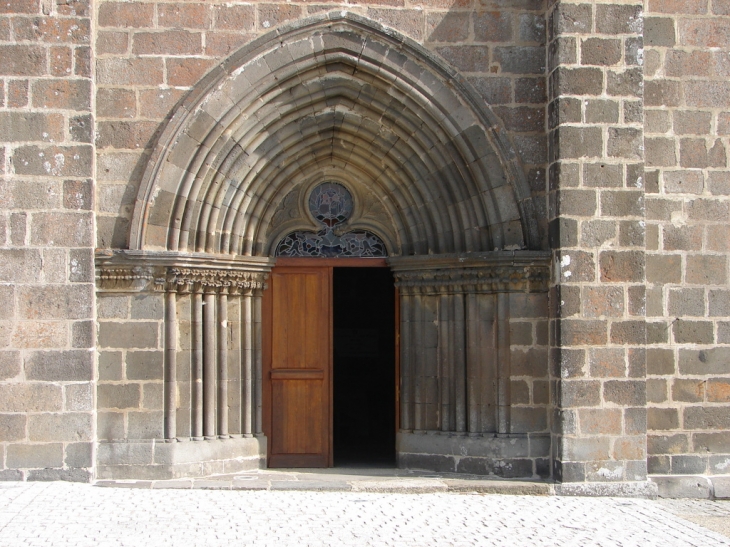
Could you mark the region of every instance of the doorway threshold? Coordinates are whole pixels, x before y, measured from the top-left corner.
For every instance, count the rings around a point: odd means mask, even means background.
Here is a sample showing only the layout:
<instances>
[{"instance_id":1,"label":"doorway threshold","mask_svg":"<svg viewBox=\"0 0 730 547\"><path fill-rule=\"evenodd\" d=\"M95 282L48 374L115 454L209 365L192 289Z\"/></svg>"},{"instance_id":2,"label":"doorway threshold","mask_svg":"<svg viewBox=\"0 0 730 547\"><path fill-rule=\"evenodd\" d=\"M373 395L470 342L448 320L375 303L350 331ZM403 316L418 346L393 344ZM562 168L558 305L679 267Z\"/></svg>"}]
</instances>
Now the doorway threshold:
<instances>
[{"instance_id":1,"label":"doorway threshold","mask_svg":"<svg viewBox=\"0 0 730 547\"><path fill-rule=\"evenodd\" d=\"M373 493L465 493L516 495L552 495L552 481L536 479L507 479L495 477L389 468L365 467L337 467L320 469L263 469L201 478L158 480L101 480L96 482L95 486L152 489L204 489L227 490L272 491L368 492Z\"/></svg>"}]
</instances>

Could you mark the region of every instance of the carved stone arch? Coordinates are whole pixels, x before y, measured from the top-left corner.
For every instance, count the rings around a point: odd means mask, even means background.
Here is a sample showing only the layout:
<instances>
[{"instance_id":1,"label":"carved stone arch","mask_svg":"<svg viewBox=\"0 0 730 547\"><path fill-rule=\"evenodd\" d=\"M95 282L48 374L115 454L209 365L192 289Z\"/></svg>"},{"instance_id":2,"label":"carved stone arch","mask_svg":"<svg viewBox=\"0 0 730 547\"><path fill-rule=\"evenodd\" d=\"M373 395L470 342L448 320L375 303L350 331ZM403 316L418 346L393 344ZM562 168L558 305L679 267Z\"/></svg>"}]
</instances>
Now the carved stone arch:
<instances>
[{"instance_id":1,"label":"carved stone arch","mask_svg":"<svg viewBox=\"0 0 730 547\"><path fill-rule=\"evenodd\" d=\"M456 71L417 43L366 18L343 12L317 16L281 27L236 52L201 81L178 109L161 136L143 179L132 219L130 249L258 256L270 253L269 226L285 197L302 181L334 171L349 172L378 196L386 214L392 255L413 255L539 248L540 239L529 190L515 153L498 121L472 87Z\"/></svg>"}]
</instances>

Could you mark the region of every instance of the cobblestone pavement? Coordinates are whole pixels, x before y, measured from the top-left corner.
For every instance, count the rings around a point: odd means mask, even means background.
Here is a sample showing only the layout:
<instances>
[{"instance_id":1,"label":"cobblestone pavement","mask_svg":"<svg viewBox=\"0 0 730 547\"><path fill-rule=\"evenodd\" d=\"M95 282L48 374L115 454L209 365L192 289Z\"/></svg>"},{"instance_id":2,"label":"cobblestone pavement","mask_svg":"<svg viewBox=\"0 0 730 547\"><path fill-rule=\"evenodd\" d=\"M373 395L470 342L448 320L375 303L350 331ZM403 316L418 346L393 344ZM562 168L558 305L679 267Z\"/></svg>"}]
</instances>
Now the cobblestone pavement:
<instances>
[{"instance_id":1,"label":"cobblestone pavement","mask_svg":"<svg viewBox=\"0 0 730 547\"><path fill-rule=\"evenodd\" d=\"M141 546L150 545L209 546L253 545L258 546L493 546L730 546L728 538L676 516L689 508L715 503L716 511L730 513L726 502L672 502L670 511L660 502L639 499L583 498L440 493L400 494L341 492L256 491L100 488L87 484L51 483L0 483L0 546Z\"/></svg>"},{"instance_id":2,"label":"cobblestone pavement","mask_svg":"<svg viewBox=\"0 0 730 547\"><path fill-rule=\"evenodd\" d=\"M660 505L677 516L681 517L694 523L703 526L730 538L730 501L715 502L706 500L670 499L657 501Z\"/></svg>"}]
</instances>

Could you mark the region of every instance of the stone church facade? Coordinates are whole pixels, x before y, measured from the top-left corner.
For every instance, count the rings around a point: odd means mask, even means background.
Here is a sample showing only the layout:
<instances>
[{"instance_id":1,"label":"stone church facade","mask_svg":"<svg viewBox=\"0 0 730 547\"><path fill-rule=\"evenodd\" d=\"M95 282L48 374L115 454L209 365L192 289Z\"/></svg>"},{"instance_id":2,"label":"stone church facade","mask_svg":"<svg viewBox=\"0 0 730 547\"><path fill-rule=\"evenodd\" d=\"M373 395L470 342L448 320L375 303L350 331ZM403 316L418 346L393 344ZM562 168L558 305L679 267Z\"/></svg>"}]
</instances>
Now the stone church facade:
<instances>
[{"instance_id":1,"label":"stone church facade","mask_svg":"<svg viewBox=\"0 0 730 547\"><path fill-rule=\"evenodd\" d=\"M331 278L340 266L377 265L392 272L395 298L392 432L399 467L556 480L562 492L649 495L658 487L667 491L688 481L706 495L730 468L730 167L730 1L718 0L374 0L339 3L140 0L0 0L0 335L0 478L8 480L76 480L202 476L295 461L332 465L332 373ZM325 233L335 242L369 239L384 253L330 251L327 259L284 256L282 243ZM333 224L319 222L311 204L325 183L345 190L350 209ZM314 330L313 305L296 295L322 289L322 331ZM310 349L323 360L319 369L297 365ZM280 347L294 360L279 367ZM292 274L305 290L286 289Z\"/></svg>"}]
</instances>

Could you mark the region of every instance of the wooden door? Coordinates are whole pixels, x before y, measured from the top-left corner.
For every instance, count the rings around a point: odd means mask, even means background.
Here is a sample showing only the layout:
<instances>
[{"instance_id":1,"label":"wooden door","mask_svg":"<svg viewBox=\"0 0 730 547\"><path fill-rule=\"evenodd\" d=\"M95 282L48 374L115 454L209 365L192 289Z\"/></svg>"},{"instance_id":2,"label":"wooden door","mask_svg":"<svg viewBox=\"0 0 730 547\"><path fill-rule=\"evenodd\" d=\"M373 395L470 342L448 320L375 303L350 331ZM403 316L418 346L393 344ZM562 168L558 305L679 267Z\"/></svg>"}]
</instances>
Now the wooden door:
<instances>
[{"instance_id":1,"label":"wooden door","mask_svg":"<svg viewBox=\"0 0 730 547\"><path fill-rule=\"evenodd\" d=\"M264 364L265 428L269 442L269 467L328 467L332 465L331 435L331 362L332 358L331 325L331 267L276 267L272 272L268 289L265 293L264 304L266 331Z\"/></svg>"}]
</instances>

